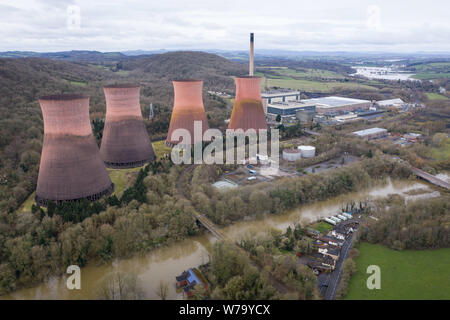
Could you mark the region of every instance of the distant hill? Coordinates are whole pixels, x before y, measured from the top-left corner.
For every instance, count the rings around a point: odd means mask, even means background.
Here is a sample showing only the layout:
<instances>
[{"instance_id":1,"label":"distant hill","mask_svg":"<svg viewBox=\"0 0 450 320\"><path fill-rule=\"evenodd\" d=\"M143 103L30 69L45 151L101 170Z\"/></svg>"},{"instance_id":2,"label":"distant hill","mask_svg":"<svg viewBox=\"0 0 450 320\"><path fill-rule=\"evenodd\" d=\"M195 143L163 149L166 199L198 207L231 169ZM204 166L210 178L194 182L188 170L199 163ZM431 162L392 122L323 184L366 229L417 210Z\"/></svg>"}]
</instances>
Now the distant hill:
<instances>
[{"instance_id":1,"label":"distant hill","mask_svg":"<svg viewBox=\"0 0 450 320\"><path fill-rule=\"evenodd\" d=\"M122 66L123 70L131 71L131 75L148 80L154 80L158 79L167 81L175 79L191 78L204 80L205 86L217 89L233 90L234 84L231 76L246 75L248 72L247 66L224 58L217 55L203 52L187 51L179 51L134 58L122 61Z\"/></svg>"},{"instance_id":2,"label":"distant hill","mask_svg":"<svg viewBox=\"0 0 450 320\"><path fill-rule=\"evenodd\" d=\"M72 50L74 51L52 52L44 53L25 51L16 51L0 52L0 58L27 58L32 57L39 58L43 58L55 60L75 61L82 62L98 63L105 62L115 62L127 58L126 55L119 52L106 52L79 50Z\"/></svg>"}]
</instances>

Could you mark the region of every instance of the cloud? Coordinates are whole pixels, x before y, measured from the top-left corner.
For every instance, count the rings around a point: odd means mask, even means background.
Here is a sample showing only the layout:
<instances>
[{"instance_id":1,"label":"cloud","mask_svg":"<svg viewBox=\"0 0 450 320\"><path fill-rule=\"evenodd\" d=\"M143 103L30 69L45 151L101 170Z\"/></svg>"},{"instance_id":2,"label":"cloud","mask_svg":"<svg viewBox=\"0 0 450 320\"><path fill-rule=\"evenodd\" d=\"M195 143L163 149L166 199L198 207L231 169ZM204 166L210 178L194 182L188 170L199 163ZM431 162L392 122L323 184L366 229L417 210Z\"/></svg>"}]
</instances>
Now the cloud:
<instances>
[{"instance_id":1,"label":"cloud","mask_svg":"<svg viewBox=\"0 0 450 320\"><path fill-rule=\"evenodd\" d=\"M90 0L47 0L11 1L0 0L0 51L15 50L54 51L78 49L113 51L144 49L247 49L248 32L255 32L257 49L323 50L438 51L450 51L450 27L447 16L450 6L446 0L423 1L413 0L403 0L399 1L379 0L375 4L371 1L344 0L338 1L328 0L302 1L297 0L255 1L230 0L226 2L218 2L202 0L153 1L137 0L122 1Z\"/></svg>"}]
</instances>

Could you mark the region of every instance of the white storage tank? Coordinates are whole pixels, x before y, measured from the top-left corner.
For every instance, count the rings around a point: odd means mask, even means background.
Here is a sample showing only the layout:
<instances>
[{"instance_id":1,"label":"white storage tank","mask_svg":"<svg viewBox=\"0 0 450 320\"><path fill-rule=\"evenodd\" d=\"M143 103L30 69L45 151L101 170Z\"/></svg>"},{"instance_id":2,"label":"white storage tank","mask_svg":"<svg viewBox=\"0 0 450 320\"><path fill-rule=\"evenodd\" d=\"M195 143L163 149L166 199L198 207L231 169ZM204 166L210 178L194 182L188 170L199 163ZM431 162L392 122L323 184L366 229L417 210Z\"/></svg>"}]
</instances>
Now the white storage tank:
<instances>
[{"instance_id":1,"label":"white storage tank","mask_svg":"<svg viewBox=\"0 0 450 320\"><path fill-rule=\"evenodd\" d=\"M310 146L302 145L298 147L298 150L302 151L301 152L301 156L304 158L311 158L315 156L315 153L316 149L314 146Z\"/></svg>"},{"instance_id":2,"label":"white storage tank","mask_svg":"<svg viewBox=\"0 0 450 320\"><path fill-rule=\"evenodd\" d=\"M289 161L296 161L300 159L301 157L301 150L295 149L284 149L282 153L283 159Z\"/></svg>"}]
</instances>

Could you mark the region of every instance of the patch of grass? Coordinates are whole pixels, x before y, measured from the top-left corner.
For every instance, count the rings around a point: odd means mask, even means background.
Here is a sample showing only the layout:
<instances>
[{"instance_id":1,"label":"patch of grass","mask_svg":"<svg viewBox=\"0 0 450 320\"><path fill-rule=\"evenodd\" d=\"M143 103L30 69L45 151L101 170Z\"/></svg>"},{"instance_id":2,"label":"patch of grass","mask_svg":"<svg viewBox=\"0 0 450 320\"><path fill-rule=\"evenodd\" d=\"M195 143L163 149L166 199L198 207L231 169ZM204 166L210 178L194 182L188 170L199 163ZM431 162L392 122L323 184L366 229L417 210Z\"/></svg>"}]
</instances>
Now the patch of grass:
<instances>
[{"instance_id":1,"label":"patch of grass","mask_svg":"<svg viewBox=\"0 0 450 320\"><path fill-rule=\"evenodd\" d=\"M279 74L291 77L310 78L319 78L324 79L322 78L331 79L341 79L345 78L344 76L338 73L331 71L327 70L315 69L306 69L296 70L288 68L281 68L277 69L271 69Z\"/></svg>"},{"instance_id":2,"label":"patch of grass","mask_svg":"<svg viewBox=\"0 0 450 320\"><path fill-rule=\"evenodd\" d=\"M433 100L447 100L449 99L445 96L437 93L431 92L426 92L425 95L426 95L428 99Z\"/></svg>"},{"instance_id":3,"label":"patch of grass","mask_svg":"<svg viewBox=\"0 0 450 320\"><path fill-rule=\"evenodd\" d=\"M360 299L386 299L390 300L403 299L450 299L450 270L448 267L450 264L450 248L434 250L412 250L396 251L380 245L365 243L361 243L359 248L360 255L356 260L357 270L350 280L348 295L344 298L349 300ZM368 265L376 265L380 267L381 271L381 289L369 290L366 285L366 281L369 276L366 272Z\"/></svg>"},{"instance_id":4,"label":"patch of grass","mask_svg":"<svg viewBox=\"0 0 450 320\"><path fill-rule=\"evenodd\" d=\"M310 92L330 92L334 90L339 88L356 90L358 87L358 83L350 82L337 82L313 81L307 80L285 79L268 79L268 86L271 87L289 88L299 90ZM371 86L359 84L360 89L377 90L377 88ZM262 81L262 85L264 85L265 81Z\"/></svg>"},{"instance_id":5,"label":"patch of grass","mask_svg":"<svg viewBox=\"0 0 450 320\"><path fill-rule=\"evenodd\" d=\"M31 212L31 208L34 203L35 205L35 192L33 192L26 200L21 206L17 212L21 213L24 212Z\"/></svg>"},{"instance_id":6,"label":"patch of grass","mask_svg":"<svg viewBox=\"0 0 450 320\"><path fill-rule=\"evenodd\" d=\"M114 184L115 185L114 194L118 197L120 198L125 188L131 186L141 167L136 167L138 168L120 169L113 169L109 168L107 169L111 180Z\"/></svg>"},{"instance_id":7,"label":"patch of grass","mask_svg":"<svg viewBox=\"0 0 450 320\"><path fill-rule=\"evenodd\" d=\"M87 83L83 82L75 81L69 81L72 86L82 87L86 87Z\"/></svg>"},{"instance_id":8,"label":"patch of grass","mask_svg":"<svg viewBox=\"0 0 450 320\"><path fill-rule=\"evenodd\" d=\"M450 138L447 138L445 142L442 146L432 148L432 152L431 155L433 159L440 161L446 160L450 158Z\"/></svg>"},{"instance_id":9,"label":"patch of grass","mask_svg":"<svg viewBox=\"0 0 450 320\"><path fill-rule=\"evenodd\" d=\"M157 141L152 143L153 148L156 156L159 160L160 159L166 154L170 155L172 148L165 145L165 141L163 140L159 141Z\"/></svg>"},{"instance_id":10,"label":"patch of grass","mask_svg":"<svg viewBox=\"0 0 450 320\"><path fill-rule=\"evenodd\" d=\"M423 80L427 80L443 78L450 78L450 73L417 73L412 76L413 78Z\"/></svg>"},{"instance_id":11,"label":"patch of grass","mask_svg":"<svg viewBox=\"0 0 450 320\"><path fill-rule=\"evenodd\" d=\"M417 79L427 80L429 79L446 78L450 78L450 62L435 62L431 63L426 63L414 65L415 73L416 73L413 77Z\"/></svg>"},{"instance_id":12,"label":"patch of grass","mask_svg":"<svg viewBox=\"0 0 450 320\"><path fill-rule=\"evenodd\" d=\"M328 232L332 230L333 226L325 222L321 221L322 222L315 223L310 227L318 231L323 234L327 234Z\"/></svg>"}]
</instances>

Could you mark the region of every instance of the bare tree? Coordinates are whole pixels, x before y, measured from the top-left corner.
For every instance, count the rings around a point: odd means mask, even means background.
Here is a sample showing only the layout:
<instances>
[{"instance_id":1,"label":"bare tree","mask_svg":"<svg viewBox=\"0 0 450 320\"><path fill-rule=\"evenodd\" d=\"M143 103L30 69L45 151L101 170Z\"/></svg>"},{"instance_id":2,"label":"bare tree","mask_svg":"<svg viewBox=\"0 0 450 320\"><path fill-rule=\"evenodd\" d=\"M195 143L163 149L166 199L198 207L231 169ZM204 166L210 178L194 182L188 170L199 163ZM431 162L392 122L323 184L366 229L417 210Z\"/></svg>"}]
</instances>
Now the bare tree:
<instances>
[{"instance_id":1,"label":"bare tree","mask_svg":"<svg viewBox=\"0 0 450 320\"><path fill-rule=\"evenodd\" d=\"M160 279L160 283L156 291L156 293L161 299L162 300L166 300L166 299L168 295L168 289L169 291L168 285L165 281L161 280Z\"/></svg>"}]
</instances>

